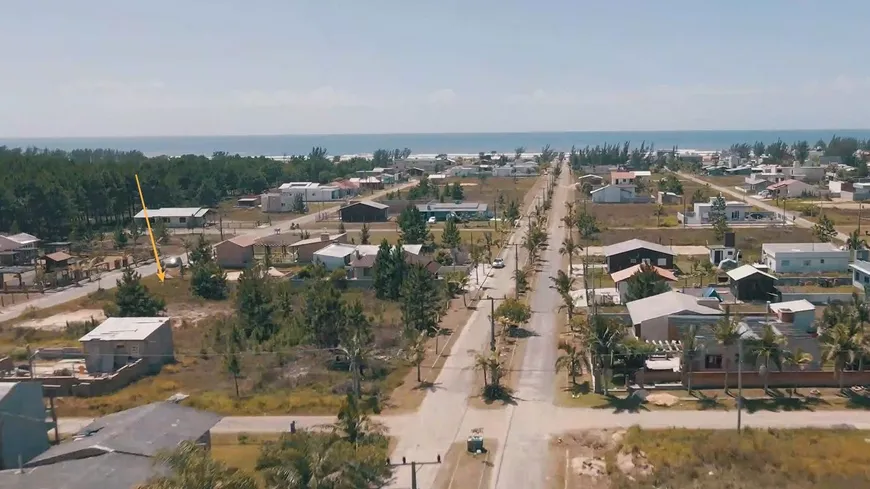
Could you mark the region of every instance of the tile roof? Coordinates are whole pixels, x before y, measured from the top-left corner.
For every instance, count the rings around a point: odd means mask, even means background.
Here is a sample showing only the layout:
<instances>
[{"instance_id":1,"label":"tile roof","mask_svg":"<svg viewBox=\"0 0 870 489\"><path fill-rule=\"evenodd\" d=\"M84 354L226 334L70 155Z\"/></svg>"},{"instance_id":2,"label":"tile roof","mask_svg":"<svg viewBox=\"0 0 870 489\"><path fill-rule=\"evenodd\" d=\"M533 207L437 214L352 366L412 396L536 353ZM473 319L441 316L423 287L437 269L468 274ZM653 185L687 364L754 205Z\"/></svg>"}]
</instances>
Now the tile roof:
<instances>
[{"instance_id":1,"label":"tile roof","mask_svg":"<svg viewBox=\"0 0 870 489\"><path fill-rule=\"evenodd\" d=\"M616 272L610 275L615 284L616 283L624 281L628 279L637 273L639 273L643 265L639 264ZM676 281L677 279L675 275L669 270L652 265L650 265L654 272L662 278L669 281Z\"/></svg>"}]
</instances>

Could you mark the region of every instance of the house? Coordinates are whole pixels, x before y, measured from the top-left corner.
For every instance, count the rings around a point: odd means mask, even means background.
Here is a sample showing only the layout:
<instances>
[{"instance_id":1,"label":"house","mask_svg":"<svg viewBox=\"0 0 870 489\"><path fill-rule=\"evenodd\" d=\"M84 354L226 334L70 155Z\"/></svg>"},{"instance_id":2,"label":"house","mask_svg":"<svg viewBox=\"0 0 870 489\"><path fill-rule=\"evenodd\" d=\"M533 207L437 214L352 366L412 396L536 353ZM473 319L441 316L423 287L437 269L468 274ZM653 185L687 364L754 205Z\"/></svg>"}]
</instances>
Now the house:
<instances>
[{"instance_id":1,"label":"house","mask_svg":"<svg viewBox=\"0 0 870 489\"><path fill-rule=\"evenodd\" d=\"M270 246L279 246L286 247L289 252L295 254L297 263L311 263L314 258L314 252L334 243L347 243L347 233L331 234L325 232L316 237L300 240L287 244L286 241L289 233L264 237L259 240L258 244L265 247Z\"/></svg>"},{"instance_id":2,"label":"house","mask_svg":"<svg viewBox=\"0 0 870 489\"><path fill-rule=\"evenodd\" d=\"M800 273L804 274L834 272L845 272L849 271L850 251L838 247L831 243L764 243L762 247L762 257L761 262L765 264L770 271L780 273Z\"/></svg>"},{"instance_id":3,"label":"house","mask_svg":"<svg viewBox=\"0 0 870 489\"><path fill-rule=\"evenodd\" d=\"M613 171L610 175L610 185L635 185L636 176L633 172L617 171Z\"/></svg>"},{"instance_id":4,"label":"house","mask_svg":"<svg viewBox=\"0 0 870 489\"><path fill-rule=\"evenodd\" d=\"M324 185L314 182L290 182L279 185L278 190L282 197L282 201L292 203L300 196L304 202L328 202L341 200L344 196L338 186L330 185Z\"/></svg>"},{"instance_id":5,"label":"house","mask_svg":"<svg viewBox=\"0 0 870 489\"><path fill-rule=\"evenodd\" d=\"M682 202L682 196L678 194L672 192L658 191L656 197L656 202L661 205L678 204Z\"/></svg>"},{"instance_id":6,"label":"house","mask_svg":"<svg viewBox=\"0 0 870 489\"><path fill-rule=\"evenodd\" d=\"M68 268L73 257L67 253L58 251L58 252L51 253L44 256L45 264L45 272L51 272L65 270Z\"/></svg>"},{"instance_id":7,"label":"house","mask_svg":"<svg viewBox=\"0 0 870 489\"><path fill-rule=\"evenodd\" d=\"M377 256L376 254L369 254L363 255L358 252L352 254L349 264L351 270L349 276L354 279L372 279L374 276L374 266Z\"/></svg>"},{"instance_id":8,"label":"house","mask_svg":"<svg viewBox=\"0 0 870 489\"><path fill-rule=\"evenodd\" d=\"M693 204L693 211L684 213L677 213L678 221L684 224L693 225L705 225L713 223L710 215L713 205L717 198L712 196L708 202L697 202ZM752 212L752 205L738 201L726 201L724 212L725 219L730 222L734 222L745 221Z\"/></svg>"},{"instance_id":9,"label":"house","mask_svg":"<svg viewBox=\"0 0 870 489\"><path fill-rule=\"evenodd\" d=\"M158 371L163 364L174 361L173 331L168 317L113 317L106 320L79 340L82 344L88 373L112 373L128 364L140 359L148 363L152 371Z\"/></svg>"},{"instance_id":10,"label":"house","mask_svg":"<svg viewBox=\"0 0 870 489\"><path fill-rule=\"evenodd\" d=\"M632 184L615 185L611 184L591 191L592 201L596 203L629 203L634 202L636 195L636 186Z\"/></svg>"},{"instance_id":11,"label":"house","mask_svg":"<svg viewBox=\"0 0 870 489\"><path fill-rule=\"evenodd\" d=\"M742 165L732 168L728 168L723 171L723 174L727 176L731 176L750 175L752 168L750 165Z\"/></svg>"},{"instance_id":12,"label":"house","mask_svg":"<svg viewBox=\"0 0 870 489\"><path fill-rule=\"evenodd\" d=\"M488 210L488 205L484 203L469 202L447 203L431 202L426 204L420 204L416 206L425 219L433 217L439 221L444 221L450 218L457 218L465 220L487 220L492 216Z\"/></svg>"},{"instance_id":13,"label":"house","mask_svg":"<svg viewBox=\"0 0 870 489\"><path fill-rule=\"evenodd\" d=\"M353 279L372 279L379 246L369 245L359 245L351 256L349 265L350 269L349 277ZM406 263L413 264L420 264L434 275L436 274L441 266L436 262L432 261L428 256L421 255L422 245L403 245L403 256Z\"/></svg>"},{"instance_id":14,"label":"house","mask_svg":"<svg viewBox=\"0 0 870 489\"><path fill-rule=\"evenodd\" d=\"M824 180L826 168L821 166L801 166L799 162L795 161L794 166L791 171L791 178L802 181L806 183L815 184Z\"/></svg>"},{"instance_id":15,"label":"house","mask_svg":"<svg viewBox=\"0 0 870 489\"><path fill-rule=\"evenodd\" d=\"M807 333L812 330L815 320L815 316L816 306L804 298L799 300L774 303L770 303L770 311L776 315L778 321L791 324Z\"/></svg>"},{"instance_id":16,"label":"house","mask_svg":"<svg viewBox=\"0 0 870 489\"><path fill-rule=\"evenodd\" d=\"M534 177L538 176L538 168L537 164L531 163L518 163L514 164L510 164L502 167L494 167L492 170L492 177Z\"/></svg>"},{"instance_id":17,"label":"house","mask_svg":"<svg viewBox=\"0 0 870 489\"><path fill-rule=\"evenodd\" d=\"M237 199L236 207L245 208L254 208L260 205L261 201L261 197L258 195L252 196L244 196Z\"/></svg>"},{"instance_id":18,"label":"house","mask_svg":"<svg viewBox=\"0 0 870 489\"><path fill-rule=\"evenodd\" d=\"M643 265L641 263L613 273L612 272L611 277L620 295L621 301L623 304L625 302L625 298L628 288L628 282L631 277L640 272ZM676 282L677 279L672 271L652 265L649 265L662 281L671 282Z\"/></svg>"},{"instance_id":19,"label":"house","mask_svg":"<svg viewBox=\"0 0 870 489\"><path fill-rule=\"evenodd\" d=\"M626 269L638 264L647 263L662 268L673 269L675 253L668 247L638 239L633 239L604 247L603 252L606 259L607 270L611 273Z\"/></svg>"},{"instance_id":20,"label":"house","mask_svg":"<svg viewBox=\"0 0 870 489\"><path fill-rule=\"evenodd\" d=\"M47 434L46 411L43 399L43 391L42 384L37 382L9 382L0 384L0 469L18 468L20 463L26 463L49 448L49 442ZM12 487L3 485L0 477L0 487Z\"/></svg>"},{"instance_id":21,"label":"house","mask_svg":"<svg viewBox=\"0 0 870 489\"><path fill-rule=\"evenodd\" d=\"M342 222L384 222L388 220L388 206L379 202L369 201L360 201L358 202L352 202L340 208L339 211L340 218Z\"/></svg>"},{"instance_id":22,"label":"house","mask_svg":"<svg viewBox=\"0 0 870 489\"><path fill-rule=\"evenodd\" d=\"M190 229L200 227L204 227L214 222L216 212L212 209L200 207L191 207L189 208L167 208L147 209L147 215L151 222L160 222L169 228L186 228ZM141 210L133 217L138 225L145 226L145 210Z\"/></svg>"},{"instance_id":23,"label":"house","mask_svg":"<svg viewBox=\"0 0 870 489\"><path fill-rule=\"evenodd\" d=\"M586 182L588 182L593 185L600 185L603 183L604 179L602 176L594 174L587 174L578 178L578 180L581 185Z\"/></svg>"},{"instance_id":24,"label":"house","mask_svg":"<svg viewBox=\"0 0 870 489\"><path fill-rule=\"evenodd\" d=\"M15 489L130 489L138 487L165 469L155 463L155 456L161 452L173 449L186 440L210 449L210 431L221 418L217 415L168 402L157 402L98 418L75 435L73 439L50 448L18 469L0 471L0 487Z\"/></svg>"},{"instance_id":25,"label":"house","mask_svg":"<svg viewBox=\"0 0 870 489\"><path fill-rule=\"evenodd\" d=\"M356 246L335 243L329 245L314 252L313 257L313 262L322 264L329 271L347 267L350 263L351 256L355 254L356 250Z\"/></svg>"},{"instance_id":26,"label":"house","mask_svg":"<svg viewBox=\"0 0 870 489\"><path fill-rule=\"evenodd\" d=\"M372 190L370 191L380 190L384 189L385 185L384 177L377 177L369 176L371 177L360 178L357 183L359 189Z\"/></svg>"},{"instance_id":27,"label":"house","mask_svg":"<svg viewBox=\"0 0 870 489\"><path fill-rule=\"evenodd\" d=\"M34 236L26 233L20 233L11 235L0 235L0 264L11 266L32 264L38 255L38 247L40 240Z\"/></svg>"},{"instance_id":28,"label":"house","mask_svg":"<svg viewBox=\"0 0 870 489\"><path fill-rule=\"evenodd\" d=\"M857 260L848 266L852 270L853 286L864 291L865 295L869 291L864 288L870 285L870 262L862 260Z\"/></svg>"},{"instance_id":29,"label":"house","mask_svg":"<svg viewBox=\"0 0 870 489\"><path fill-rule=\"evenodd\" d=\"M214 246L214 251L215 261L222 267L239 269L251 267L254 263L254 246L257 242L257 238L250 235L240 235L221 242Z\"/></svg>"},{"instance_id":30,"label":"house","mask_svg":"<svg viewBox=\"0 0 870 489\"><path fill-rule=\"evenodd\" d=\"M776 287L776 277L759 269L752 265L747 264L726 272L730 280L730 289L732 294L736 300L745 302L760 301L777 301L779 297L779 292Z\"/></svg>"},{"instance_id":31,"label":"house","mask_svg":"<svg viewBox=\"0 0 870 489\"><path fill-rule=\"evenodd\" d=\"M752 175L745 177L743 186L744 190L748 193L756 193L760 192L775 182L761 177L757 174L752 174Z\"/></svg>"},{"instance_id":32,"label":"house","mask_svg":"<svg viewBox=\"0 0 870 489\"><path fill-rule=\"evenodd\" d=\"M818 196L822 193L818 187L793 179L787 179L771 185L766 188L771 193L773 197L782 198L797 198L811 196Z\"/></svg>"},{"instance_id":33,"label":"house","mask_svg":"<svg viewBox=\"0 0 870 489\"><path fill-rule=\"evenodd\" d=\"M850 201L863 201L870 200L870 182L856 182L842 189L840 193L841 200Z\"/></svg>"},{"instance_id":34,"label":"house","mask_svg":"<svg viewBox=\"0 0 870 489\"><path fill-rule=\"evenodd\" d=\"M674 291L671 291L626 303L634 330L634 335L638 338L649 341L667 341L672 337L668 321L669 316L680 315L691 315L718 316L723 314L721 310L714 308L718 301L700 298Z\"/></svg>"},{"instance_id":35,"label":"house","mask_svg":"<svg viewBox=\"0 0 870 489\"><path fill-rule=\"evenodd\" d=\"M726 232L724 235L723 244L715 244L705 246L708 250L710 263L717 267L721 264L723 260L737 260L739 257L739 253L736 247L736 236L734 232Z\"/></svg>"}]
</instances>

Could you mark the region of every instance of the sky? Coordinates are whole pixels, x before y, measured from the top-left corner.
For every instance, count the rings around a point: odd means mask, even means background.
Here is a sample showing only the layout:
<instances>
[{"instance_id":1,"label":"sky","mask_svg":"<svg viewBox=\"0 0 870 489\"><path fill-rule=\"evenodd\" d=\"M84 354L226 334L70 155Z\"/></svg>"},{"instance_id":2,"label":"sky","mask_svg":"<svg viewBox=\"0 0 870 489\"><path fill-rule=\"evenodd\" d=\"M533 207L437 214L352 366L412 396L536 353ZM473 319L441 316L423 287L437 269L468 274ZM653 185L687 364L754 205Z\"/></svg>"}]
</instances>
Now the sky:
<instances>
[{"instance_id":1,"label":"sky","mask_svg":"<svg viewBox=\"0 0 870 489\"><path fill-rule=\"evenodd\" d=\"M433 2L398 0L159 0L139 1L97 0L32 0L4 3L0 45L0 137L70 137L455 132L870 128L870 65L867 61L869 2L865 0L637 0L444 0Z\"/></svg>"}]
</instances>

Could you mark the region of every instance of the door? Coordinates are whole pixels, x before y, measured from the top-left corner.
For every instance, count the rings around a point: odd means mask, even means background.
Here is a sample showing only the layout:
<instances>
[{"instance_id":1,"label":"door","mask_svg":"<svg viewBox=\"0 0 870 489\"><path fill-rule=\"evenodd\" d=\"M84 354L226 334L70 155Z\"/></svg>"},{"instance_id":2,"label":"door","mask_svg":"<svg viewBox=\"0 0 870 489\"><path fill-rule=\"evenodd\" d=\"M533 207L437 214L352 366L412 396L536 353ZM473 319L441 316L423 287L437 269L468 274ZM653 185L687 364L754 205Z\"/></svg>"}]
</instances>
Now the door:
<instances>
[{"instance_id":1,"label":"door","mask_svg":"<svg viewBox=\"0 0 870 489\"><path fill-rule=\"evenodd\" d=\"M723 259L723 255L721 250L715 250L714 253L714 261L717 266Z\"/></svg>"}]
</instances>

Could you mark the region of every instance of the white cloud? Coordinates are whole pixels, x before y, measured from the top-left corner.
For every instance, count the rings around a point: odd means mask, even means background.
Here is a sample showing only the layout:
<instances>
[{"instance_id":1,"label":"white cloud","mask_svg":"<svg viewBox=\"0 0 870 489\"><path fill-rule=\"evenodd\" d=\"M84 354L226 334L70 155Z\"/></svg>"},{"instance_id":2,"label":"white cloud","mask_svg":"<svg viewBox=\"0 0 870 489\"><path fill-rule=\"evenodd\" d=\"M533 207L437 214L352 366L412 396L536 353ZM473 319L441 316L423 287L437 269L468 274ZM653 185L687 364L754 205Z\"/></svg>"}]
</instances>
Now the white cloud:
<instances>
[{"instance_id":1,"label":"white cloud","mask_svg":"<svg viewBox=\"0 0 870 489\"><path fill-rule=\"evenodd\" d=\"M454 90L448 88L437 90L428 94L426 98L429 104L436 105L447 105L451 104L456 101L457 95Z\"/></svg>"}]
</instances>

